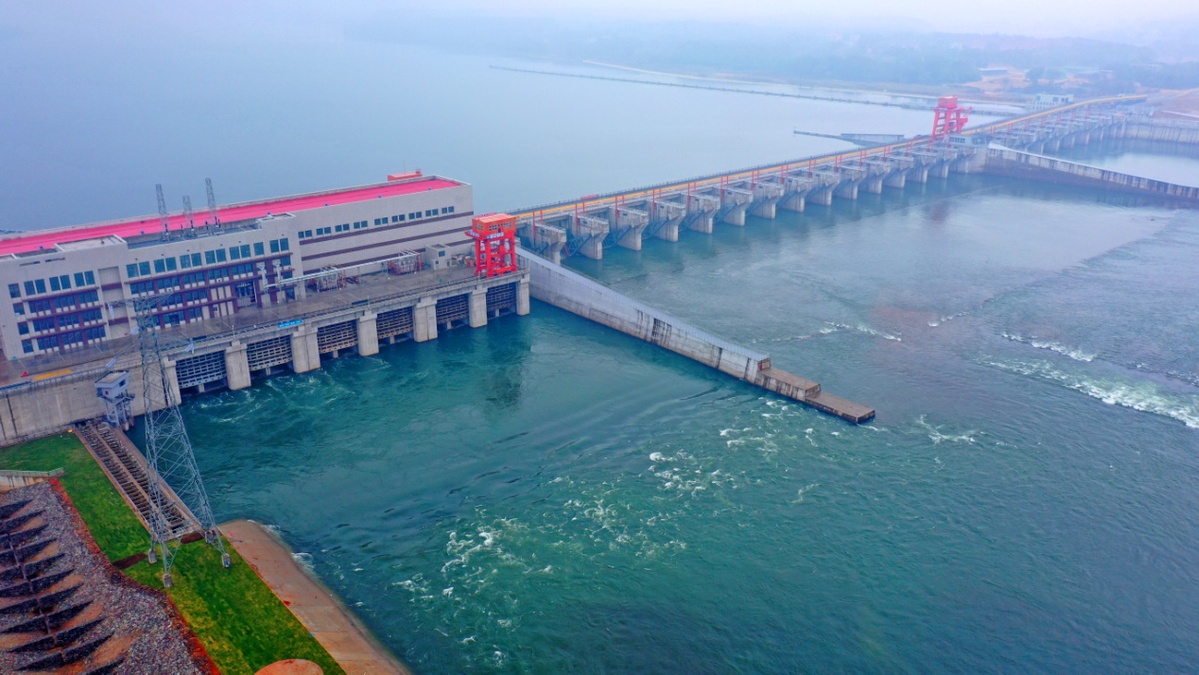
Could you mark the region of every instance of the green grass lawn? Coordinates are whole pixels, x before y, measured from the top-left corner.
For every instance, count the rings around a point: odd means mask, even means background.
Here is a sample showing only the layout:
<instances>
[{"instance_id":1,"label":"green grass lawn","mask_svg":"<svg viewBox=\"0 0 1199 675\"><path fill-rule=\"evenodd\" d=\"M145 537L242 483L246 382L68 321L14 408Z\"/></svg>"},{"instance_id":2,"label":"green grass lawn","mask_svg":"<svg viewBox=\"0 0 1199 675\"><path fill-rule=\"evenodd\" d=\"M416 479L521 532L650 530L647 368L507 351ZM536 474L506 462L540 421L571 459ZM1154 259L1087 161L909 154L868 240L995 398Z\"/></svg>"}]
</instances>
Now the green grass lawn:
<instances>
[{"instance_id":1,"label":"green grass lawn","mask_svg":"<svg viewBox=\"0 0 1199 675\"><path fill-rule=\"evenodd\" d=\"M176 555L172 569L173 587L167 591L224 674L251 673L281 658L304 658L319 664L327 674L344 672L320 645L242 559L226 540L225 545L233 561L232 568L222 568L219 551L201 541L183 546ZM162 564L152 566L144 561L125 571L129 576L152 588L161 589Z\"/></svg>"},{"instance_id":2,"label":"green grass lawn","mask_svg":"<svg viewBox=\"0 0 1199 675\"><path fill-rule=\"evenodd\" d=\"M289 658L303 658L318 663L328 675L344 672L226 541L225 545L234 562L230 569L223 568L217 550L201 541L183 546L176 556L172 573L174 587L167 592L223 674L251 674L271 662ZM42 471L64 468L65 474L59 479L102 551L113 561L148 550L149 534L75 435L64 434L0 449L0 469ZM153 567L144 561L125 571L130 577L152 588L161 589L161 564Z\"/></svg>"}]
</instances>

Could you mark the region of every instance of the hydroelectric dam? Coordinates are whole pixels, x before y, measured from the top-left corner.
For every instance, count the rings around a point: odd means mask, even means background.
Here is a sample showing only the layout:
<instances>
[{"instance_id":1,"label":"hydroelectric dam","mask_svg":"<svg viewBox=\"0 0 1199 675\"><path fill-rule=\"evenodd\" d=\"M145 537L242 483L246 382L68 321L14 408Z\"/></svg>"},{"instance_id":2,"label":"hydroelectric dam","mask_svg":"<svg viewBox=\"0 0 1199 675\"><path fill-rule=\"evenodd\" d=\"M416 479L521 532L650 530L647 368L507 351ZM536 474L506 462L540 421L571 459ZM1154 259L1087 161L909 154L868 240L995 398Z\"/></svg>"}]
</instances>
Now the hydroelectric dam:
<instances>
[{"instance_id":1,"label":"hydroelectric dam","mask_svg":"<svg viewBox=\"0 0 1199 675\"><path fill-rule=\"evenodd\" d=\"M1199 144L1199 125L1150 119L1134 110L1144 97L1114 97L1066 105L973 128L942 128L925 137L510 211L513 243L502 266L488 271L487 255L472 250L468 230L483 217L475 215L469 184L419 173L391 175L385 183L220 207L210 197L208 215L160 210L160 215L0 238L0 256L13 304L0 309L6 363L0 374L0 443L6 444L59 431L76 421L112 414L111 405L97 396L96 382L114 371L131 373L131 414L139 413L140 362L133 352L136 299L161 298L151 318L163 330L166 370L173 396L217 388L241 389L280 371L303 373L348 352L370 357L386 343L434 340L442 330L481 326L501 314L527 314L533 297L683 355L736 378L855 423L871 420L874 409L829 394L816 381L781 370L763 353L721 339L560 266L569 255L600 259L609 244L639 250L646 236L674 242L686 233L711 234L717 226L744 227L747 216L774 218L778 209L795 211L926 182L960 173L989 173L1071 183L1191 205L1199 203L1196 189L1096 169L1039 154L1116 137Z\"/></svg>"}]
</instances>

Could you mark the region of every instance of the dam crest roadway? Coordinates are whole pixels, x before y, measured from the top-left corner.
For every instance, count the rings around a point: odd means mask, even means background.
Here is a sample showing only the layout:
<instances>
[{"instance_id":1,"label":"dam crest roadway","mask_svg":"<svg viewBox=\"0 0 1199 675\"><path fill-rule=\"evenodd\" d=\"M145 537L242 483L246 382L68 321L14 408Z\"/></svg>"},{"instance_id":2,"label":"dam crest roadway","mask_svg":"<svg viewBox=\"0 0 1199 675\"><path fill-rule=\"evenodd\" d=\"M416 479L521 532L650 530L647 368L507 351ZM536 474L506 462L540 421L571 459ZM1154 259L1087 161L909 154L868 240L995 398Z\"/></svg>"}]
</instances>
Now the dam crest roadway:
<instances>
[{"instance_id":1,"label":"dam crest roadway","mask_svg":"<svg viewBox=\"0 0 1199 675\"><path fill-rule=\"evenodd\" d=\"M856 200L861 192L880 194L886 189L904 189L909 182L919 184L955 173L999 173L988 169L987 148L992 143L1037 154L1118 137L1199 143L1199 125L1148 119L1131 114L1127 106L1145 101L1144 96L1119 96L1080 102L999 121L938 138L925 137L755 167L515 210L523 248L556 263L574 254L599 261L609 244L640 251L646 236L676 243L684 230L710 235L718 224L743 228L747 215L773 220L780 209L803 213L809 203L830 206L835 199ZM1142 185L1109 177L1103 186L1117 191L1187 199L1185 191L1166 188L1144 189ZM1038 177L1053 180L1061 177L1049 171Z\"/></svg>"}]
</instances>

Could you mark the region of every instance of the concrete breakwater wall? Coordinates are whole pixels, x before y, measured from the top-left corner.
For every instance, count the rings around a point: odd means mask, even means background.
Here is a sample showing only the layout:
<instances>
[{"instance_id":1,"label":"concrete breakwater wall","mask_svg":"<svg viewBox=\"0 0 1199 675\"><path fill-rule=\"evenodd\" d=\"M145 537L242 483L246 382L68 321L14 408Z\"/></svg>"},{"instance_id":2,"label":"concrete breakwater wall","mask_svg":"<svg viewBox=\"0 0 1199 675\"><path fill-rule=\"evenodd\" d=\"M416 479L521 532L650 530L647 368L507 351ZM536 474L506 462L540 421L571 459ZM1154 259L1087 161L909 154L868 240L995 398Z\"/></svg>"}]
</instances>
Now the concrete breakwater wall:
<instances>
[{"instance_id":1,"label":"concrete breakwater wall","mask_svg":"<svg viewBox=\"0 0 1199 675\"><path fill-rule=\"evenodd\" d=\"M990 147L986 153L985 172L993 174L1035 179L1126 193L1160 197L1199 207L1199 187L1185 186L1118 172L1041 155L1000 147Z\"/></svg>"},{"instance_id":2,"label":"concrete breakwater wall","mask_svg":"<svg viewBox=\"0 0 1199 675\"><path fill-rule=\"evenodd\" d=\"M586 277L533 255L522 252L521 257L530 269L532 297L695 360L739 379L752 382L761 368L769 366L769 356L733 344L706 333L678 319L629 298Z\"/></svg>"},{"instance_id":3,"label":"concrete breakwater wall","mask_svg":"<svg viewBox=\"0 0 1199 675\"><path fill-rule=\"evenodd\" d=\"M1199 145L1199 123L1168 121L1162 120L1144 121L1134 120L1124 124L1118 135L1123 138L1141 140Z\"/></svg>"},{"instance_id":4,"label":"concrete breakwater wall","mask_svg":"<svg viewBox=\"0 0 1199 675\"><path fill-rule=\"evenodd\" d=\"M769 356L718 338L666 313L629 298L593 280L522 250L519 255L530 271L532 297L578 315L699 362L726 374L855 423L860 423L875 417L874 409L824 393L819 384L772 366Z\"/></svg>"}]
</instances>

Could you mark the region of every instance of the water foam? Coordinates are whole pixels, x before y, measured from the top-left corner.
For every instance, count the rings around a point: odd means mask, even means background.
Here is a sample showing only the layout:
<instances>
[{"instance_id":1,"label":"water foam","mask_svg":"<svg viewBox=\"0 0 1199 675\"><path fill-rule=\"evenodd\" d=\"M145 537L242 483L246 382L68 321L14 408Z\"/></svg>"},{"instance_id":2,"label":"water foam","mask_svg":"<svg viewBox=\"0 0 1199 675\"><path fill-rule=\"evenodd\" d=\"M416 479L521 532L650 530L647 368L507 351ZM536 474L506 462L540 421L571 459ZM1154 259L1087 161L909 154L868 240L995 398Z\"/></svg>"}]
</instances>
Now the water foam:
<instances>
[{"instance_id":1,"label":"water foam","mask_svg":"<svg viewBox=\"0 0 1199 675\"><path fill-rule=\"evenodd\" d=\"M983 364L1011 372L1058 384L1110 405L1115 405L1171 418L1181 422L1190 428L1199 429L1199 396L1182 396L1165 393L1153 383L1144 381L1139 382L1107 378L1097 378L1061 370L1046 362L983 360Z\"/></svg>"},{"instance_id":2,"label":"water foam","mask_svg":"<svg viewBox=\"0 0 1199 675\"><path fill-rule=\"evenodd\" d=\"M855 326L846 324L828 322L829 325L837 329L846 330L857 332L891 341L902 342L902 337L885 332L863 324L859 324Z\"/></svg>"},{"instance_id":3,"label":"water foam","mask_svg":"<svg viewBox=\"0 0 1199 675\"><path fill-rule=\"evenodd\" d=\"M929 438L936 446L943 442L956 443L965 443L972 444L976 442L976 437L981 433L976 430L970 430L959 433L945 433L941 431L944 425L933 425L926 421L926 415L921 415L916 421L916 425L926 432Z\"/></svg>"},{"instance_id":4,"label":"water foam","mask_svg":"<svg viewBox=\"0 0 1199 675\"><path fill-rule=\"evenodd\" d=\"M1035 348L1048 350L1063 355L1080 362L1092 362L1098 354L1088 352L1052 341L1038 338L1034 336L1025 337L1018 334L1010 334L1005 332L1001 335L1009 340L1031 346Z\"/></svg>"},{"instance_id":5,"label":"water foam","mask_svg":"<svg viewBox=\"0 0 1199 675\"><path fill-rule=\"evenodd\" d=\"M803 503L806 495L811 491L820 486L820 483L811 483L802 488L797 491L797 498L790 503L795 504L799 504Z\"/></svg>"},{"instance_id":6,"label":"water foam","mask_svg":"<svg viewBox=\"0 0 1199 675\"><path fill-rule=\"evenodd\" d=\"M295 552L290 555L294 561L309 574L315 574L313 562L313 557L310 553L302 552Z\"/></svg>"}]
</instances>

